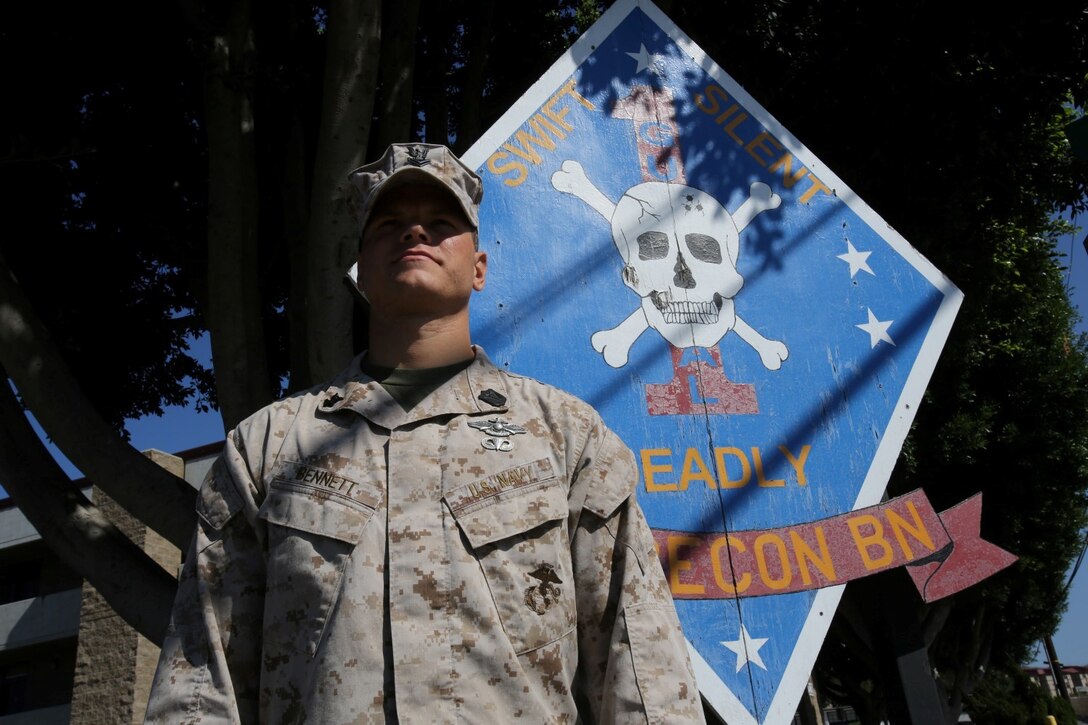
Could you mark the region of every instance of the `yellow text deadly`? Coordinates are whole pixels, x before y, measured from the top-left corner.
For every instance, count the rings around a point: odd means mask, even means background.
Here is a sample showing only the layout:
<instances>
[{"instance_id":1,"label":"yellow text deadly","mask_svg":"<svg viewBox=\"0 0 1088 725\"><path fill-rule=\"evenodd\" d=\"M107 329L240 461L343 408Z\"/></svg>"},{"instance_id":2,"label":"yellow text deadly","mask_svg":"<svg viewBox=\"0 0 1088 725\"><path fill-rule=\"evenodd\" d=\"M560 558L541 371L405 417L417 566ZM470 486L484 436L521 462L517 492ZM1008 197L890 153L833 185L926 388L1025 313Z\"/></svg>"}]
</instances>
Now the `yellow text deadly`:
<instances>
[{"instance_id":1,"label":"yellow text deadly","mask_svg":"<svg viewBox=\"0 0 1088 725\"><path fill-rule=\"evenodd\" d=\"M641 466L646 492L682 492L694 485L704 486L708 489L737 489L753 484L759 487L771 488L784 487L788 485L805 486L809 483L805 469L812 450L812 445L804 444L794 451L785 445L778 445L776 449L764 450L755 446L744 448L729 446L715 447L709 463L699 448L690 447L685 449L655 448L640 450ZM777 478L769 473L776 470L787 470L786 476ZM788 465L788 469L783 469L783 461Z\"/></svg>"}]
</instances>

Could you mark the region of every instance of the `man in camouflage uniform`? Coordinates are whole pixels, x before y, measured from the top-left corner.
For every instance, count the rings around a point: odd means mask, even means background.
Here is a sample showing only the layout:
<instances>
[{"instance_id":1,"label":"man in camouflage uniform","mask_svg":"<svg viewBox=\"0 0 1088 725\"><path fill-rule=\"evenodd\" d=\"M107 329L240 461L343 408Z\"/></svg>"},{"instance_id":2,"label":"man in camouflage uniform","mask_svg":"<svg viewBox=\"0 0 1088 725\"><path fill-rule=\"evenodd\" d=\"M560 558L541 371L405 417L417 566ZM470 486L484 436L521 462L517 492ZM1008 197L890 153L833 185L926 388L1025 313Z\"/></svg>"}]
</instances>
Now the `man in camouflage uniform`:
<instances>
[{"instance_id":1,"label":"man in camouflage uniform","mask_svg":"<svg viewBox=\"0 0 1088 725\"><path fill-rule=\"evenodd\" d=\"M381 160L352 172L362 229L358 285L370 305L370 348L333 381L273 404L238 424L198 495L198 523L148 707L149 723L313 723L702 722L703 716L686 646L646 522L633 496L637 473L632 454L587 404L553 387L497 369L469 338L468 298L484 286L488 257L476 247L481 180L442 145L392 145Z\"/></svg>"}]
</instances>

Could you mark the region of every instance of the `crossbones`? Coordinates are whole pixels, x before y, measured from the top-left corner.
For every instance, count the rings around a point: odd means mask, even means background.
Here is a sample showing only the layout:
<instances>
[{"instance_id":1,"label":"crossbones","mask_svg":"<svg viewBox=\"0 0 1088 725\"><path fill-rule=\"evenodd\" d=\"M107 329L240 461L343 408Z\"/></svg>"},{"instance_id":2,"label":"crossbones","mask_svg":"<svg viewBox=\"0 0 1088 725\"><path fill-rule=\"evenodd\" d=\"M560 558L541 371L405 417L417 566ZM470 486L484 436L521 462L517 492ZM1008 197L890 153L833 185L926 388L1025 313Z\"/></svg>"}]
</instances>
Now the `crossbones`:
<instances>
[{"instance_id":1,"label":"crossbones","mask_svg":"<svg viewBox=\"0 0 1088 725\"><path fill-rule=\"evenodd\" d=\"M739 251L739 235L759 213L779 207L782 198L760 181L750 185L750 196L731 216L713 196L699 189L680 184L647 182L629 188L616 205L591 183L580 163L568 159L550 179L555 190L576 196L611 223L613 240L624 262L623 282L641 297L641 306L614 328L594 333L590 342L612 368L622 367L628 360L630 348L647 327L653 327L675 348L710 347L718 343L731 329L757 352L766 369L777 370L789 355L785 344L765 338L735 314L734 298L745 282L736 268Z\"/></svg>"}]
</instances>

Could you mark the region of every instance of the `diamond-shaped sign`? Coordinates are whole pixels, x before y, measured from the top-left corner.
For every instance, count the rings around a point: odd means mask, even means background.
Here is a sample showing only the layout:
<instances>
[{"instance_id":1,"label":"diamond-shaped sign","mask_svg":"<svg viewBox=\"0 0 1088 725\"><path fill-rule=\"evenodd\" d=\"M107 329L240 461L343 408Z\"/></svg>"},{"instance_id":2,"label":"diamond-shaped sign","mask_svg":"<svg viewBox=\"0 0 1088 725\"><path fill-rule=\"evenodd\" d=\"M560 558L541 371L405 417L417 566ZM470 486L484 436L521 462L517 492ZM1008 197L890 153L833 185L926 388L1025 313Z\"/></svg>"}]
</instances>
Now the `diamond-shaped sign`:
<instances>
[{"instance_id":1,"label":"diamond-shaped sign","mask_svg":"<svg viewBox=\"0 0 1088 725\"><path fill-rule=\"evenodd\" d=\"M562 387L592 403L634 451L641 467L638 497L657 536L704 696L729 723L785 723L792 717L841 594L843 578L832 564L828 547L856 545L867 567L878 558L861 545L878 535L852 522L854 542L803 535L789 528L878 503L962 297L955 288L651 4L629 0L616 3L464 157L485 180L480 243L490 256L488 287L473 303L473 336L497 363ZM701 576L687 550L696 540L683 532L713 536Z\"/></svg>"}]
</instances>

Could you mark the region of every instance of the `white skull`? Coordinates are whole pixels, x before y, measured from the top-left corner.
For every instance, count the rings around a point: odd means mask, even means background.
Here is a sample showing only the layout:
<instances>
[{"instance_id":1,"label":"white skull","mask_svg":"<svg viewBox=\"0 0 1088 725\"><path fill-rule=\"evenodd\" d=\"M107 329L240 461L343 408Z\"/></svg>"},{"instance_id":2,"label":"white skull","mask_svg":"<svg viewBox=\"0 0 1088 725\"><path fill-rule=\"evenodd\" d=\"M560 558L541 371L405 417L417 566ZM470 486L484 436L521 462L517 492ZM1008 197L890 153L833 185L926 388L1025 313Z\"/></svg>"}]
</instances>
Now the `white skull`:
<instances>
[{"instance_id":1,"label":"white skull","mask_svg":"<svg viewBox=\"0 0 1088 725\"><path fill-rule=\"evenodd\" d=\"M739 233L731 216L714 197L696 188L659 182L646 182L630 188L619 201L611 220L613 239L624 262L623 281L639 295L647 323L675 347L711 347L733 328L736 319L733 299L745 282L735 268L739 253Z\"/></svg>"}]
</instances>

